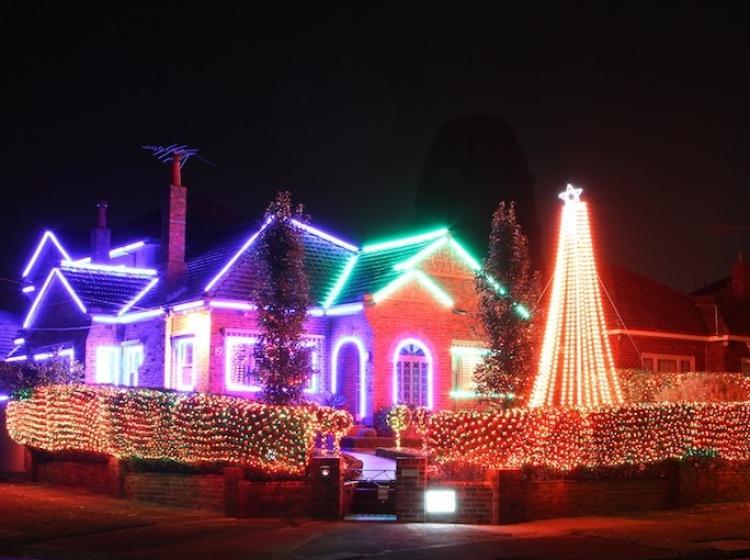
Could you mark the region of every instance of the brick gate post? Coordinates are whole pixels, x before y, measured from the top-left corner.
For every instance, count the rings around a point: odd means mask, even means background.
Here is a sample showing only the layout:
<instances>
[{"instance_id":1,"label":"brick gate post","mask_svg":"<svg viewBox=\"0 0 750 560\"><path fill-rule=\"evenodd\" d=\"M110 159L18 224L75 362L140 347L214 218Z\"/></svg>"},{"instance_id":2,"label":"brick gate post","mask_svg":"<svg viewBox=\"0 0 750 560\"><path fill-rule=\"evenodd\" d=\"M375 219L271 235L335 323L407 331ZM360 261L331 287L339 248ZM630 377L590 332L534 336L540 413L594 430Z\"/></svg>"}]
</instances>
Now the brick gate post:
<instances>
[{"instance_id":1,"label":"brick gate post","mask_svg":"<svg viewBox=\"0 0 750 560\"><path fill-rule=\"evenodd\" d=\"M310 466L310 472L312 484L312 507L311 516L316 518L329 519L342 519L344 512L344 487L342 461L340 457L325 457L313 457Z\"/></svg>"},{"instance_id":2,"label":"brick gate post","mask_svg":"<svg viewBox=\"0 0 750 560\"><path fill-rule=\"evenodd\" d=\"M396 477L396 510L397 520L403 522L425 522L425 500L427 459L422 457L410 457L408 458L397 458Z\"/></svg>"}]
</instances>

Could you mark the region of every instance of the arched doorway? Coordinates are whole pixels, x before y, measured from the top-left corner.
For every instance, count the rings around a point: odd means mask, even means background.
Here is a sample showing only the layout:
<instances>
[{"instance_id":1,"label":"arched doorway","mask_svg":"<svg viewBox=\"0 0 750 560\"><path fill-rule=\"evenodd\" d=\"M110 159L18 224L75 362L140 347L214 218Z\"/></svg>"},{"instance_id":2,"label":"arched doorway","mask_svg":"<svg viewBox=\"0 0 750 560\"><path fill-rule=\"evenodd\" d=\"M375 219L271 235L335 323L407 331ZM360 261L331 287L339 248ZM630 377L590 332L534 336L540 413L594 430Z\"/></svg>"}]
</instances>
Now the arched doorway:
<instances>
[{"instance_id":1,"label":"arched doorway","mask_svg":"<svg viewBox=\"0 0 750 560\"><path fill-rule=\"evenodd\" d=\"M367 415L366 373L366 352L363 344L359 338L354 336L346 336L338 339L334 346L332 354L331 380L330 387L332 393L342 396L345 400L344 408L352 413L359 421Z\"/></svg>"}]
</instances>

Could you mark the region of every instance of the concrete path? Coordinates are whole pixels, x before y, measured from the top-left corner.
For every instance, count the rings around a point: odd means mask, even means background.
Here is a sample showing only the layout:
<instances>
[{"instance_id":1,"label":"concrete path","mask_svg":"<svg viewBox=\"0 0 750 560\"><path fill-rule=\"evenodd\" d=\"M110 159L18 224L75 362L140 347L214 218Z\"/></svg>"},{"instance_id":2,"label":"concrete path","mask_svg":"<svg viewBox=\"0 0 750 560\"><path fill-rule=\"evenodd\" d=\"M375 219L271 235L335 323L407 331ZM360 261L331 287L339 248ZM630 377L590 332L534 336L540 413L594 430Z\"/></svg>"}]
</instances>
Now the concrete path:
<instances>
[{"instance_id":1,"label":"concrete path","mask_svg":"<svg viewBox=\"0 0 750 560\"><path fill-rule=\"evenodd\" d=\"M379 482L384 481L389 481L395 479L396 461L392 459L378 456L372 451L363 450L355 452L348 450L344 450L345 453L363 462L363 473L360 478L372 480Z\"/></svg>"}]
</instances>

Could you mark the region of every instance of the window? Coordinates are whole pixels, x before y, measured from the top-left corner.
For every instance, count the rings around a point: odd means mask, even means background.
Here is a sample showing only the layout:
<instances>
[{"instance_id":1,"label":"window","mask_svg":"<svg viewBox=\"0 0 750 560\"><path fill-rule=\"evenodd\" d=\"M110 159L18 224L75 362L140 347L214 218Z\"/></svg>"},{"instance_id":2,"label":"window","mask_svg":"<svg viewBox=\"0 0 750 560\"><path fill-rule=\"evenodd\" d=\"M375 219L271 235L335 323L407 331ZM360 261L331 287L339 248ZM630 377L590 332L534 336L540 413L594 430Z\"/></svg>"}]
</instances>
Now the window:
<instances>
[{"instance_id":1,"label":"window","mask_svg":"<svg viewBox=\"0 0 750 560\"><path fill-rule=\"evenodd\" d=\"M257 341L255 337L243 335L228 335L225 339L225 384L227 389L233 391L242 391L255 392L261 390L255 372L255 345Z\"/></svg>"},{"instance_id":2,"label":"window","mask_svg":"<svg viewBox=\"0 0 750 560\"><path fill-rule=\"evenodd\" d=\"M195 339L193 336L176 338L174 344L173 376L175 381L175 385L178 390L189 391L193 390L195 386L195 367L194 343Z\"/></svg>"},{"instance_id":3,"label":"window","mask_svg":"<svg viewBox=\"0 0 750 560\"><path fill-rule=\"evenodd\" d=\"M225 386L229 391L256 392L262 390L256 373L255 354L257 337L249 334L228 334L225 339ZM309 335L304 337L303 346L310 349L310 357L311 375L304 391L310 393L319 392L321 371L323 360L323 350L324 336Z\"/></svg>"},{"instance_id":4,"label":"window","mask_svg":"<svg viewBox=\"0 0 750 560\"><path fill-rule=\"evenodd\" d=\"M98 346L96 352L96 369L95 379L97 383L107 383L116 384L119 380L120 346Z\"/></svg>"},{"instance_id":5,"label":"window","mask_svg":"<svg viewBox=\"0 0 750 560\"><path fill-rule=\"evenodd\" d=\"M144 350L142 344L134 343L123 343L123 363L121 384L128 386L138 386L139 372L144 360Z\"/></svg>"},{"instance_id":6,"label":"window","mask_svg":"<svg viewBox=\"0 0 750 560\"><path fill-rule=\"evenodd\" d=\"M644 369L657 372L688 372L695 371L695 360L693 356L686 356L663 354L651 354L645 353L641 356Z\"/></svg>"},{"instance_id":7,"label":"window","mask_svg":"<svg viewBox=\"0 0 750 560\"><path fill-rule=\"evenodd\" d=\"M304 346L310 349L310 362L311 374L304 391L308 393L315 393L319 392L321 375L321 368L323 361L323 347L324 337L316 335L308 335L304 337Z\"/></svg>"},{"instance_id":8,"label":"window","mask_svg":"<svg viewBox=\"0 0 750 560\"><path fill-rule=\"evenodd\" d=\"M139 371L144 359L144 351L142 343L126 342L119 346L111 345L98 347L96 353L96 383L107 383L117 385L138 386Z\"/></svg>"},{"instance_id":9,"label":"window","mask_svg":"<svg viewBox=\"0 0 750 560\"><path fill-rule=\"evenodd\" d=\"M481 362L487 350L481 347L477 344L470 344L454 344L451 348L453 380L453 392L460 396L474 396L476 385L474 381L474 373L477 367Z\"/></svg>"},{"instance_id":10,"label":"window","mask_svg":"<svg viewBox=\"0 0 750 560\"><path fill-rule=\"evenodd\" d=\"M425 347L417 341L407 341L402 343L397 351L395 363L396 390L394 396L394 400L399 403L420 406L432 406L429 398L430 388L431 361Z\"/></svg>"}]
</instances>

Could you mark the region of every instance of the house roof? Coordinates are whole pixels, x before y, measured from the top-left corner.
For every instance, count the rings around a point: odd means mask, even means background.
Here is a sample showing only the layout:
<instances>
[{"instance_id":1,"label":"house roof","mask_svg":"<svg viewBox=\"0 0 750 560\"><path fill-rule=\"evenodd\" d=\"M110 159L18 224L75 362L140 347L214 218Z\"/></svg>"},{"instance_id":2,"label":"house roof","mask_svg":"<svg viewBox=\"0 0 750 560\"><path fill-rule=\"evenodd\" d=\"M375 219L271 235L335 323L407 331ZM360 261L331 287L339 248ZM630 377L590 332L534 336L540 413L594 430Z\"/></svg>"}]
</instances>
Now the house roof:
<instances>
[{"instance_id":1,"label":"house roof","mask_svg":"<svg viewBox=\"0 0 750 560\"><path fill-rule=\"evenodd\" d=\"M353 263L351 270L346 278L342 279L340 290L332 303L337 304L342 304L360 301L365 294L373 294L386 286L403 274L404 270L397 270L396 266L411 259L434 244L440 239L445 239L448 235L447 230L441 229L422 234L369 245L364 247Z\"/></svg>"},{"instance_id":2,"label":"house roof","mask_svg":"<svg viewBox=\"0 0 750 560\"><path fill-rule=\"evenodd\" d=\"M600 267L602 281L606 289L603 299L607 322L610 328L625 328L631 330L642 330L688 334L705 335L709 333L701 311L692 297L688 295L636 273L610 266Z\"/></svg>"},{"instance_id":3,"label":"house roof","mask_svg":"<svg viewBox=\"0 0 750 560\"><path fill-rule=\"evenodd\" d=\"M321 236L309 229L298 228L304 248L304 265L309 285L309 297L311 305L321 305L354 252L354 247L347 248ZM188 261L188 293L185 297L200 297L211 279L219 273L223 267L251 239L246 236L236 242L223 244L197 258ZM223 299L244 300L249 299L256 277L252 267L252 257L257 246L252 242L236 259L230 269L216 281L209 291L212 296Z\"/></svg>"},{"instance_id":4,"label":"house roof","mask_svg":"<svg viewBox=\"0 0 750 560\"><path fill-rule=\"evenodd\" d=\"M105 314L116 314L132 304L128 309L136 310L140 307L138 298L154 287L155 275L125 271L97 269L89 265L81 265L63 264L60 269L61 274L68 282L75 293L81 300L88 311Z\"/></svg>"}]
</instances>

